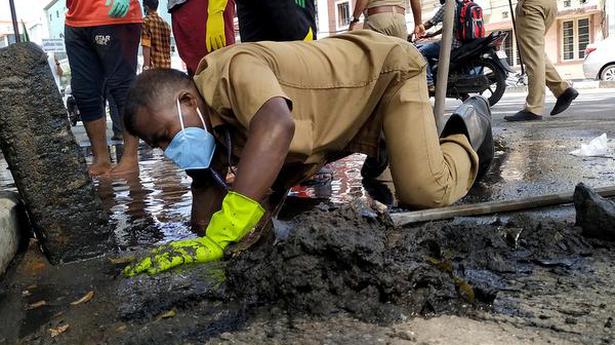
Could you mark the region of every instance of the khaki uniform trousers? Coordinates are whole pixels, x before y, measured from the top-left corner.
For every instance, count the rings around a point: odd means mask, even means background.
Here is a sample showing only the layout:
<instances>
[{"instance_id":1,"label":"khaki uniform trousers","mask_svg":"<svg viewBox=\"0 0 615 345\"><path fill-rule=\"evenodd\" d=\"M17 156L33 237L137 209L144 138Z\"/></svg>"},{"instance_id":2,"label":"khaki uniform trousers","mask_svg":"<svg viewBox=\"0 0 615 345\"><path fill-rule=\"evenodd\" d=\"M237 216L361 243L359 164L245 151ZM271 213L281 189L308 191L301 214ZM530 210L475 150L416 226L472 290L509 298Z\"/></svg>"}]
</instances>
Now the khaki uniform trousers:
<instances>
[{"instance_id":1,"label":"khaki uniform trousers","mask_svg":"<svg viewBox=\"0 0 615 345\"><path fill-rule=\"evenodd\" d=\"M401 14L392 12L390 13L379 13L368 16L365 23L365 28L388 36L397 37L406 41L408 35L405 16Z\"/></svg>"},{"instance_id":2,"label":"khaki uniform trousers","mask_svg":"<svg viewBox=\"0 0 615 345\"><path fill-rule=\"evenodd\" d=\"M466 195L474 182L478 171L478 156L471 146L466 136L461 134L453 135L440 139L428 94L425 70L420 74L404 82L402 86L389 97L383 98L382 110L383 131L390 161L390 169L397 195L401 203L416 208L432 208L450 205Z\"/></svg>"},{"instance_id":3,"label":"khaki uniform trousers","mask_svg":"<svg viewBox=\"0 0 615 345\"><path fill-rule=\"evenodd\" d=\"M516 24L518 43L523 61L527 69L528 81L528 92L525 109L538 115L543 115L545 111L545 84L556 97L560 96L569 86L567 82L562 79L546 55L544 37L554 21L557 14L557 7L556 0L519 0L516 9L517 20Z\"/></svg>"},{"instance_id":4,"label":"khaki uniform trousers","mask_svg":"<svg viewBox=\"0 0 615 345\"><path fill-rule=\"evenodd\" d=\"M391 174L397 197L402 205L418 209L441 207L451 205L466 195L476 179L478 168L478 157L465 135L453 135L440 139L438 133L432 108L429 102L427 86L425 82L425 71L406 81L394 92L385 95L378 111L382 113L383 132L388 151ZM299 165L285 164L273 187L274 191L287 192L289 188L314 175L321 167L336 159L332 159L311 165Z\"/></svg>"}]
</instances>

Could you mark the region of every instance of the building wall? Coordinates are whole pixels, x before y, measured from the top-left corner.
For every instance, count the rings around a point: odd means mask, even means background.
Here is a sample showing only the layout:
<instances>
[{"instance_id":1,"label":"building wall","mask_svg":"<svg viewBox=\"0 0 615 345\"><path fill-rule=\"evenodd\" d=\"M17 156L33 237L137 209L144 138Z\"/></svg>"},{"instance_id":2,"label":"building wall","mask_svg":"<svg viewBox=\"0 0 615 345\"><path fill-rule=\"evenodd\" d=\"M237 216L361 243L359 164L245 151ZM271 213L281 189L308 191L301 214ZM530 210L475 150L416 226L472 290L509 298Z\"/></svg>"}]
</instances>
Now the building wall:
<instances>
[{"instance_id":1,"label":"building wall","mask_svg":"<svg viewBox=\"0 0 615 345\"><path fill-rule=\"evenodd\" d=\"M582 66L583 60L583 55L579 50L579 19L587 18L589 22L589 43L602 39L607 36L609 32L615 32L615 0L557 0L558 6L558 14L556 20L545 36L545 49L549 58L564 77L570 79L583 78ZM516 41L512 34L512 15L508 0L474 0L483 7L487 31L503 30L510 31L510 61L513 65L517 65L518 57L516 46ZM348 19L351 15L355 5L355 0L318 0L319 32L319 38L346 31L348 26L340 21L346 17L340 15L340 4L349 3ZM573 32L572 36L575 58L570 60L564 58L564 24L568 22L573 22ZM440 6L439 0L422 0L422 20L425 21L432 17ZM408 4L406 15L406 21L410 32L414 26L412 13ZM611 13L608 22L603 21L605 13ZM513 0L513 12L516 6L517 0Z\"/></svg>"},{"instance_id":2,"label":"building wall","mask_svg":"<svg viewBox=\"0 0 615 345\"><path fill-rule=\"evenodd\" d=\"M45 11L45 17L47 22L47 26L49 34L48 38L64 38L64 28L65 14L67 10L65 5L65 1L61 0L58 0Z\"/></svg>"},{"instance_id":3,"label":"building wall","mask_svg":"<svg viewBox=\"0 0 615 345\"><path fill-rule=\"evenodd\" d=\"M555 22L545 35L545 48L547 56L554 64L563 77L569 79L579 79L584 77L582 69L583 55L579 46L581 41L579 33L579 20L589 19L589 38L588 43L603 39L606 33L603 29L603 16L601 0L557 0L558 12ZM483 0L481 4L484 10L487 31L504 30L512 30L512 24L511 15L508 0ZM572 42L573 40L574 59L564 58L564 26L573 23ZM516 47L516 40L511 33L512 47L512 62L516 63L518 59ZM513 11L516 6L517 1L513 0Z\"/></svg>"},{"instance_id":4,"label":"building wall","mask_svg":"<svg viewBox=\"0 0 615 345\"><path fill-rule=\"evenodd\" d=\"M605 7L607 18L607 31L609 35L615 35L615 1L611 0L604 0L605 2Z\"/></svg>"}]
</instances>

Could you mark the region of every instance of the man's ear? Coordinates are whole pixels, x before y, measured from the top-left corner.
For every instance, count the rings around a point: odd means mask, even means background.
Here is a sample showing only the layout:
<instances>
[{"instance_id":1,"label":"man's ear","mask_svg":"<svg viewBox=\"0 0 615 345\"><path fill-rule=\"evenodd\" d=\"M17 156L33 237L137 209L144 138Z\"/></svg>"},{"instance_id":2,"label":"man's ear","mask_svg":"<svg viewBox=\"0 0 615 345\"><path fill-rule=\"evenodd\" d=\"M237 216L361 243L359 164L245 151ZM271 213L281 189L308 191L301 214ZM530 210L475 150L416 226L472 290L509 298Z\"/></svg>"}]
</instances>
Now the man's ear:
<instances>
[{"instance_id":1,"label":"man's ear","mask_svg":"<svg viewBox=\"0 0 615 345\"><path fill-rule=\"evenodd\" d=\"M182 91L179 96L180 103L188 108L192 109L196 109L198 106L198 100L196 96L190 91Z\"/></svg>"}]
</instances>

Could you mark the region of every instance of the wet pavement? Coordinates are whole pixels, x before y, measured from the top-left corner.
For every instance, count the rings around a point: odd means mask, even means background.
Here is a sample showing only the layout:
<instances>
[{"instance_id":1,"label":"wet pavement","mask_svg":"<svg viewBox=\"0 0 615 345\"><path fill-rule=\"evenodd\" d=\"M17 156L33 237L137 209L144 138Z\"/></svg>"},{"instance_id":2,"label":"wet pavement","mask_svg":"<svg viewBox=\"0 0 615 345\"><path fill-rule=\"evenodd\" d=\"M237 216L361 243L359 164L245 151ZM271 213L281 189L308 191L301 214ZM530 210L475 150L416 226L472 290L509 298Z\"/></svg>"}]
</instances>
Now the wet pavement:
<instances>
[{"instance_id":1,"label":"wet pavement","mask_svg":"<svg viewBox=\"0 0 615 345\"><path fill-rule=\"evenodd\" d=\"M263 284L277 280L284 282L254 289L259 308L236 306L223 287L210 285L225 272L218 264L202 265L152 278L143 275L131 281L119 277L120 266L105 258L51 267L33 246L7 275L6 284L0 286L0 314L12 316L0 328L0 345L18 338L29 344L125 343L146 344L157 342L180 343L273 343L326 343L457 344L482 344L613 343L613 330L613 244L586 241L572 224L574 209L568 206L519 214L456 220L394 230L363 217L326 215L321 207L302 217L293 243L276 247L280 268L290 256L297 259L283 270L272 270L264 259L263 276L248 280ZM498 154L492 172L459 203L509 199L555 192L571 192L578 181L597 187L615 184L614 158L578 158L567 154L603 132L615 137L615 90L583 90L570 112L538 123L509 124L501 118L518 110L524 95L508 94L493 109ZM161 151L140 146L141 174L133 179L96 179L96 185L114 224L120 249L140 248L193 235L188 226L191 205L190 178L164 158ZM395 205L391 183L364 185L359 177L363 156L354 155L330 165L332 182L295 187L288 201L292 208L300 204L315 205L326 199L333 204L345 204L368 195L389 204ZM403 322L390 326L356 320L362 310L353 310L365 292L372 302L366 306L390 313L389 303L408 302L406 296L427 301L422 304L412 303L397 316ZM278 294L295 305L304 301L310 315L313 302L329 298L339 310L324 319L287 312L282 305L269 304L270 294L278 301ZM470 283L492 310L471 309L456 293L464 290L464 281ZM310 290L319 292L307 300L303 285L288 289L315 272L302 267L322 267L333 275L315 275ZM467 317L438 316L434 319L410 318L420 304L436 314L459 314ZM16 189L4 162L0 159L0 189ZM238 259L254 268L267 253L255 250ZM372 256L385 255L387 270L400 269L404 274L385 273ZM351 283L350 295L340 298L327 287L340 285L341 292ZM96 291L92 302L70 305L90 291ZM260 274L247 269L238 271L237 281L246 282L242 274ZM69 326L65 334L53 339L49 333ZM86 143L82 127L75 128L79 142ZM115 160L120 147L112 145L110 154ZM519 242L507 242L511 234L518 234ZM543 216L552 217L549 221L534 220ZM320 236L309 236L314 229L320 231ZM458 102L450 101L447 108L453 109ZM490 297L497 290L495 301L483 298ZM348 262L335 265L340 257ZM387 293L384 300L376 292Z\"/></svg>"},{"instance_id":2,"label":"wet pavement","mask_svg":"<svg viewBox=\"0 0 615 345\"><path fill-rule=\"evenodd\" d=\"M460 203L495 200L508 200L550 193L571 192L576 184L582 181L593 187L601 187L615 184L615 157L612 151L608 157L582 158L573 156L568 153L604 132L611 138L615 138L615 89L597 89L593 90L583 90L569 111L555 117L546 116L544 121L528 123L507 123L502 117L518 110L524 99L524 94L508 94L493 108L494 132L497 144L495 163L490 172ZM168 241L193 236L188 225L191 205L190 178L165 158L160 150L150 148L142 143L139 151L141 174L133 179L95 179L96 184L104 204L115 224L118 243L122 248ZM321 200L336 203L345 203L364 196L372 197L388 205L395 206L394 187L386 173L381 177L382 183L364 184L359 173L364 156L356 154L329 165L332 177L330 182L296 186L291 192L291 198L314 198L314 204ZM15 187L4 160L0 158L0 189L14 190ZM88 143L82 125L73 128L78 141L90 159ZM114 162L121 151L121 146L111 144L110 153ZM451 111L461 102L447 99L447 111ZM550 95L547 99L547 111L551 108L555 100Z\"/></svg>"}]
</instances>

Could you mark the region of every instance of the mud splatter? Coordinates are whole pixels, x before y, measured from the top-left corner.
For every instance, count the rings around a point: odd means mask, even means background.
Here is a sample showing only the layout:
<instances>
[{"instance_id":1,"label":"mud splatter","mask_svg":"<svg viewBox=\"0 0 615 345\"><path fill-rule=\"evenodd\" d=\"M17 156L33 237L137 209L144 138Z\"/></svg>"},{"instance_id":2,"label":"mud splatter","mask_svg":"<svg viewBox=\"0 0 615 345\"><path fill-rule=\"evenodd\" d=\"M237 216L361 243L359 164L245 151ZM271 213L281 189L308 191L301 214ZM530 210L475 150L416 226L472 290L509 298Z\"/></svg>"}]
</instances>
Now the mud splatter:
<instances>
[{"instance_id":1,"label":"mud splatter","mask_svg":"<svg viewBox=\"0 0 615 345\"><path fill-rule=\"evenodd\" d=\"M580 237L579 231L563 224L533 224L521 218L506 224L497 222L483 226L459 224L428 224L419 228L393 229L380 217L362 215L354 206L345 206L327 211L319 210L307 213L294 219L287 239L278 241L273 245L265 245L242 254L227 266L228 288L250 304L259 305L270 303L278 304L290 310L315 315L325 315L345 311L365 321L383 323L402 319L406 316L448 313L459 314L469 310L489 308L500 290L511 288L506 275L512 273L531 273L534 264L549 266L570 266L581 256L589 253L592 247Z\"/></svg>"}]
</instances>

